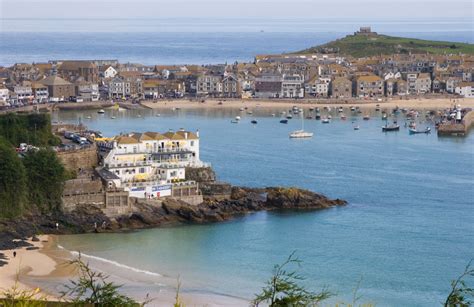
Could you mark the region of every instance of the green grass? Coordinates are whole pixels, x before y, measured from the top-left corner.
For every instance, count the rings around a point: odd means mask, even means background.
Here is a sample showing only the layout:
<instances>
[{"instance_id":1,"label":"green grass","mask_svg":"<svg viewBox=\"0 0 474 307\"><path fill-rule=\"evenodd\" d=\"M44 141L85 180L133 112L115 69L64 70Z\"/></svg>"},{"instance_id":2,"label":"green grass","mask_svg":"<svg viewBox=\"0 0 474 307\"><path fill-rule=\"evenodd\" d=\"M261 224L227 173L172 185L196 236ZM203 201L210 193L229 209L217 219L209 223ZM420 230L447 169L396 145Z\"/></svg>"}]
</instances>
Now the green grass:
<instances>
[{"instance_id":1,"label":"green grass","mask_svg":"<svg viewBox=\"0 0 474 307\"><path fill-rule=\"evenodd\" d=\"M452 42L436 41L406 38L395 37L384 35L362 36L364 35L349 35L344 38L333 41L326 44L310 48L296 53L312 53L321 52L325 49L332 48L337 50L342 55L348 55L356 57L361 57L377 55L386 55L398 53L419 53L442 54L474 54L474 44Z\"/></svg>"}]
</instances>

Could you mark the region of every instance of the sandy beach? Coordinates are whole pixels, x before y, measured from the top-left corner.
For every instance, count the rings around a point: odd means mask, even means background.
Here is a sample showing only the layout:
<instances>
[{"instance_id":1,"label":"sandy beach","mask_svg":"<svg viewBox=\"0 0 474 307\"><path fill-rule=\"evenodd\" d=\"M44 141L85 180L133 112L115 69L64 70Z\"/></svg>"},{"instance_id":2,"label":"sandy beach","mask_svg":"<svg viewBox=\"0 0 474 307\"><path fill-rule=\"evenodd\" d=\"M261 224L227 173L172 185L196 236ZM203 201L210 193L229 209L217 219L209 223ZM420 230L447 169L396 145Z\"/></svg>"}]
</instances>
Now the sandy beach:
<instances>
[{"instance_id":1,"label":"sandy beach","mask_svg":"<svg viewBox=\"0 0 474 307\"><path fill-rule=\"evenodd\" d=\"M298 100L262 100L240 99L214 99L196 100L183 99L179 100L169 100L145 101L141 103L142 106L153 109L165 109L180 108L187 109L210 108L223 109L227 108L232 109L238 109L243 107L252 108L287 109L293 106L304 107L316 106L321 107L328 105L333 106L358 106L361 108L374 108L378 103L382 109L391 109L397 107L411 109L434 109L438 110L451 107L455 104L459 104L463 107L470 108L474 108L474 98L455 98L457 99L444 98L428 99L428 98L394 99L383 98L381 101L375 100L369 100L353 99L345 101L336 102L332 101L300 99Z\"/></svg>"},{"instance_id":2,"label":"sandy beach","mask_svg":"<svg viewBox=\"0 0 474 307\"><path fill-rule=\"evenodd\" d=\"M1 251L4 255L8 263L0 268L0 294L15 287L20 291L35 292L38 299L59 300L57 289L78 276L75 268L68 264L68 260L74 259L74 255L68 251L58 247L57 237L50 235L40 235L37 241L27 240L33 247L24 247L12 250ZM247 301L237 298L219 295L200 293L186 293L184 281L183 289L180 294L180 301L187 306L237 306L248 305ZM163 277L162 282L168 286L148 296L153 300L146 306L170 306L174 304L176 292L174 288L176 284L175 278ZM95 261L90 261L91 267L95 270L101 270L110 276L110 280L118 284L126 285L133 282L117 276L113 269L105 268ZM125 294L129 295L142 302L145 297L124 291ZM89 258L83 258L84 262L89 262ZM16 256L12 255L16 251Z\"/></svg>"}]
</instances>

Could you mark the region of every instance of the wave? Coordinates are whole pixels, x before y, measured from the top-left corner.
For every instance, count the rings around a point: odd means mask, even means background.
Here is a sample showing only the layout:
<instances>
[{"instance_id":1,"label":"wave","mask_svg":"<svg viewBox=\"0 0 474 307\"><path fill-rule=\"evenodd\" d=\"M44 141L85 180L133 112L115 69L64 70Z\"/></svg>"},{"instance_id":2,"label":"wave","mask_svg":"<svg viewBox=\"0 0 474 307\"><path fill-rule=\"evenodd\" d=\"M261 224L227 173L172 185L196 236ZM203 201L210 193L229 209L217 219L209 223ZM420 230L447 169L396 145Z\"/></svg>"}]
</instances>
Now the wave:
<instances>
[{"instance_id":1,"label":"wave","mask_svg":"<svg viewBox=\"0 0 474 307\"><path fill-rule=\"evenodd\" d=\"M95 260L106 263L114 265L114 266L129 270L138 273L146 274L147 275L157 277L162 277L162 275L161 274L145 270L140 269L133 267L120 263L119 262L96 256L90 255L80 252L74 251L70 251L70 253L76 256L81 255L81 257L89 258ZM59 245L56 246L60 249L66 250L63 246Z\"/></svg>"}]
</instances>

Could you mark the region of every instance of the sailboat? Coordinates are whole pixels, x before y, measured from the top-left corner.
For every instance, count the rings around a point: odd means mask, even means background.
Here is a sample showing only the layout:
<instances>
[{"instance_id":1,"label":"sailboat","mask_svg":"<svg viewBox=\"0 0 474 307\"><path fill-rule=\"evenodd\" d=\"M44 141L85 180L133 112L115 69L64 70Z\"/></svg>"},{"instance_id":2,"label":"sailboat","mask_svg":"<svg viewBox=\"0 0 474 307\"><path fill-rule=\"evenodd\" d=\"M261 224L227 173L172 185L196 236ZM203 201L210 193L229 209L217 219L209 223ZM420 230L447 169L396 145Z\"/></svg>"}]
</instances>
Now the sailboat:
<instances>
[{"instance_id":1,"label":"sailboat","mask_svg":"<svg viewBox=\"0 0 474 307\"><path fill-rule=\"evenodd\" d=\"M289 136L291 138L311 138L313 135L313 133L304 131L304 115L302 111L301 115L302 125L302 129L300 130L296 130L290 133Z\"/></svg>"}]
</instances>

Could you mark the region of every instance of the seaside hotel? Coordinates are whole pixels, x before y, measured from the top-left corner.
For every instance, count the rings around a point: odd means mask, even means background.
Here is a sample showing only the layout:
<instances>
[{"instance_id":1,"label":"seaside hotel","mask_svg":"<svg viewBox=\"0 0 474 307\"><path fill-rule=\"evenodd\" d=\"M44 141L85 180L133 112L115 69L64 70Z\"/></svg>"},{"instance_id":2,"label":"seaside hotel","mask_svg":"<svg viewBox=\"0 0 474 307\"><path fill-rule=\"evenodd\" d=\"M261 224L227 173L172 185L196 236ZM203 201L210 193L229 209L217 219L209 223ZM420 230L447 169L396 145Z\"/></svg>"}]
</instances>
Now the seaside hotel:
<instances>
[{"instance_id":1,"label":"seaside hotel","mask_svg":"<svg viewBox=\"0 0 474 307\"><path fill-rule=\"evenodd\" d=\"M185 172L186 167L204 167L208 165L199 160L199 133L180 130L175 132L171 131L164 133L150 132L125 134L99 143L103 157L103 167L100 171L101 177L107 181L108 187L123 188L131 197L144 198L155 198L168 196L179 197L192 196L200 193L196 182L186 180Z\"/></svg>"}]
</instances>

